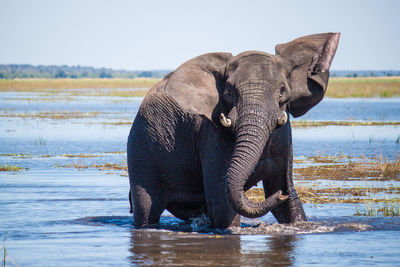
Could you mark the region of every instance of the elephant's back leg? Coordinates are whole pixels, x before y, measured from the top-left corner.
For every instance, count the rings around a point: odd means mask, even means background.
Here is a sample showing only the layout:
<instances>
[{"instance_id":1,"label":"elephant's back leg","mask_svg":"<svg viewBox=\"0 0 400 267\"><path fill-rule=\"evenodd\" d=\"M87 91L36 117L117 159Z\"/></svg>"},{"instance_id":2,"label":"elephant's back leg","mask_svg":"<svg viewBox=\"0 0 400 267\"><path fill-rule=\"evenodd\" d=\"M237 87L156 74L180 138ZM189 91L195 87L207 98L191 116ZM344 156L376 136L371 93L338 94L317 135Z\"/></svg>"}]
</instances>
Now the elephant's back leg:
<instances>
[{"instance_id":1,"label":"elephant's back leg","mask_svg":"<svg viewBox=\"0 0 400 267\"><path fill-rule=\"evenodd\" d=\"M132 202L135 226L140 227L150 224L155 224L159 222L161 214L165 209L165 202L164 193L161 186L160 177L154 164L146 143L145 132L139 131L141 126L140 118L137 118L129 136L127 148L128 164L128 169L130 184L130 191Z\"/></svg>"}]
</instances>

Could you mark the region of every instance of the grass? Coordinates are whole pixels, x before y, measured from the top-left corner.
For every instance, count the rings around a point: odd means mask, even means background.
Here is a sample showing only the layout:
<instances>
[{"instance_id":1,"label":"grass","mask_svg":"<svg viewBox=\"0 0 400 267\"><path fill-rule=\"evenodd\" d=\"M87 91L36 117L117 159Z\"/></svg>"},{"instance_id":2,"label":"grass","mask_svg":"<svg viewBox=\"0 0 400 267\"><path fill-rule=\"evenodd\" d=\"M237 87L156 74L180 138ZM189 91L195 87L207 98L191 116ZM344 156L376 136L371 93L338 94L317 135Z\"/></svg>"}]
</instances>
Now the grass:
<instances>
[{"instance_id":1,"label":"grass","mask_svg":"<svg viewBox=\"0 0 400 267\"><path fill-rule=\"evenodd\" d=\"M45 145L47 144L47 140L42 137L40 137L38 138L33 141L34 145Z\"/></svg>"},{"instance_id":2,"label":"grass","mask_svg":"<svg viewBox=\"0 0 400 267\"><path fill-rule=\"evenodd\" d=\"M47 112L30 113L18 114L8 113L4 114L0 114L0 117L11 117L26 118L30 118L51 119L62 120L67 119L79 119L84 118L95 117L99 115L101 113L97 112L88 112L72 111L73 112L66 111L59 111L49 112L45 111Z\"/></svg>"},{"instance_id":3,"label":"grass","mask_svg":"<svg viewBox=\"0 0 400 267\"><path fill-rule=\"evenodd\" d=\"M56 92L61 90L76 89L116 89L107 91L95 90L88 92L84 92L83 95L122 96L144 96L148 90L118 90L118 88L149 88L161 79L147 78L123 79L111 78L113 79L102 79L98 78L96 79L0 79L0 91L38 92L48 92L52 90ZM331 78L327 89L326 96L334 98L355 97L385 97L400 96L400 77L371 77L369 78ZM82 92L76 92L72 95L82 95Z\"/></svg>"},{"instance_id":4,"label":"grass","mask_svg":"<svg viewBox=\"0 0 400 267\"><path fill-rule=\"evenodd\" d=\"M24 169L24 168L12 165L11 165L3 164L5 165L0 165L0 171L4 171L13 172L23 171Z\"/></svg>"},{"instance_id":5,"label":"grass","mask_svg":"<svg viewBox=\"0 0 400 267\"><path fill-rule=\"evenodd\" d=\"M112 163L96 164L86 165L81 163L81 162L77 162L69 165L57 165L56 167L74 168L80 170L92 168L97 168L98 170L105 171L113 171L117 170L121 171L127 171L128 169L127 165L125 163L123 164Z\"/></svg>"},{"instance_id":6,"label":"grass","mask_svg":"<svg viewBox=\"0 0 400 267\"><path fill-rule=\"evenodd\" d=\"M376 203L383 203L400 201L400 199L394 198L390 200L383 198L377 198L373 195L377 193L396 194L400 194L400 187L371 188L367 187L359 188L348 188L336 187L322 188L320 189L308 186L298 185L295 186L297 193L299 197L303 203L315 204L338 203L365 203L366 201ZM265 200L263 189L261 188L253 188L245 193L248 198L254 201L259 202Z\"/></svg>"},{"instance_id":7,"label":"grass","mask_svg":"<svg viewBox=\"0 0 400 267\"><path fill-rule=\"evenodd\" d=\"M352 162L322 165L299 168L294 169L294 178L301 180L316 180L320 179L331 180L347 180L349 179L358 180L366 178L369 180L375 180L382 181L387 180L400 179L400 157L395 161L391 162L383 160L377 161L372 161L364 158L361 162Z\"/></svg>"},{"instance_id":8,"label":"grass","mask_svg":"<svg viewBox=\"0 0 400 267\"><path fill-rule=\"evenodd\" d=\"M391 121L387 122L383 121L375 122L363 122L357 121L359 122L345 121L291 121L291 126L297 128L315 127L328 126L395 126L400 125L400 121L393 122Z\"/></svg>"},{"instance_id":9,"label":"grass","mask_svg":"<svg viewBox=\"0 0 400 267\"><path fill-rule=\"evenodd\" d=\"M400 203L384 202L385 203L366 202L361 209L356 205L355 210L355 214L353 215L360 216L380 216L399 217L400 215Z\"/></svg>"},{"instance_id":10,"label":"grass","mask_svg":"<svg viewBox=\"0 0 400 267\"><path fill-rule=\"evenodd\" d=\"M326 96L334 98L357 97L385 97L400 96L400 77L370 77L368 78L330 78L326 94Z\"/></svg>"},{"instance_id":11,"label":"grass","mask_svg":"<svg viewBox=\"0 0 400 267\"><path fill-rule=\"evenodd\" d=\"M6 266L6 262L7 260L13 264L14 266L18 266L18 265L11 256L7 255L8 253L7 254L6 242L7 236L5 236L4 239L4 245L2 251L3 251L3 255L1 265L4 267Z\"/></svg>"},{"instance_id":12,"label":"grass","mask_svg":"<svg viewBox=\"0 0 400 267\"><path fill-rule=\"evenodd\" d=\"M115 78L107 79L91 79L87 79L0 79L0 91L17 91L21 92L44 91L51 89L57 90L58 89L82 89L86 88L89 89L112 88L149 88L160 79L148 78L120 79Z\"/></svg>"},{"instance_id":13,"label":"grass","mask_svg":"<svg viewBox=\"0 0 400 267\"><path fill-rule=\"evenodd\" d=\"M350 158L344 155L340 155L336 157L328 157L314 156L303 159L296 159L295 164L312 165L308 167L294 169L295 187L298 195L303 203L317 204L338 203L346 203L355 204L355 211L354 215L365 216L399 216L400 204L400 187L396 183L400 178L400 158L393 161L389 161L385 160L381 157L371 158ZM253 188L245 193L248 198L254 201L261 201L265 200L263 188ZM370 186L359 183L352 185L348 182L361 180L376 181ZM376 182L383 182L377 185Z\"/></svg>"},{"instance_id":14,"label":"grass","mask_svg":"<svg viewBox=\"0 0 400 267\"><path fill-rule=\"evenodd\" d=\"M3 254L2 262L2 266L5 267L6 265L7 251L5 243L6 241L6 236L4 239Z\"/></svg>"},{"instance_id":15,"label":"grass","mask_svg":"<svg viewBox=\"0 0 400 267\"><path fill-rule=\"evenodd\" d=\"M62 157L73 158L87 158L102 157L99 155L83 154L82 154L63 154Z\"/></svg>"}]
</instances>

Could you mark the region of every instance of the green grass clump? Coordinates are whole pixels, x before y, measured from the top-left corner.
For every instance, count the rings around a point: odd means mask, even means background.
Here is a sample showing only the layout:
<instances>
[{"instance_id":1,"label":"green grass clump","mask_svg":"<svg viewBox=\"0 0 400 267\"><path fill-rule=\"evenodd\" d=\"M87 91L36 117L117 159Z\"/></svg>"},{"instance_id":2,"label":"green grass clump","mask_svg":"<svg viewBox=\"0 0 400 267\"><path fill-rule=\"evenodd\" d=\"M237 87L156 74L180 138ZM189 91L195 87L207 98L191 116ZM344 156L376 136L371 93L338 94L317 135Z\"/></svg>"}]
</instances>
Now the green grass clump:
<instances>
[{"instance_id":1,"label":"green grass clump","mask_svg":"<svg viewBox=\"0 0 400 267\"><path fill-rule=\"evenodd\" d=\"M368 202L366 203L365 203L363 208L361 211L356 205L355 210L356 210L354 215L359 216L381 216L396 217L400 216L400 203L384 202L382 203Z\"/></svg>"},{"instance_id":2,"label":"green grass clump","mask_svg":"<svg viewBox=\"0 0 400 267\"><path fill-rule=\"evenodd\" d=\"M24 168L16 166L10 165L4 164L6 165L0 165L0 171L11 171L13 172L20 171L24 170Z\"/></svg>"}]
</instances>

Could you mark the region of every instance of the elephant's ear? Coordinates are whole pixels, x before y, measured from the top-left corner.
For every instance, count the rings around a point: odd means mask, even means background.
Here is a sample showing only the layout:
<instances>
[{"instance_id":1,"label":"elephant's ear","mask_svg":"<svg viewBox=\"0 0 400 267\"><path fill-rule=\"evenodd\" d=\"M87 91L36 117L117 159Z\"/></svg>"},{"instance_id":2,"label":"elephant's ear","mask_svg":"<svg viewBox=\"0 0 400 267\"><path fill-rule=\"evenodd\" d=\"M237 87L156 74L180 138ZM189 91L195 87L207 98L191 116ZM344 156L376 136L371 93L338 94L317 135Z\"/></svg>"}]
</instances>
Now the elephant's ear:
<instances>
[{"instance_id":1,"label":"elephant's ear","mask_svg":"<svg viewBox=\"0 0 400 267\"><path fill-rule=\"evenodd\" d=\"M285 44L280 44L275 47L276 54L288 62L290 75L291 98L289 99L288 111L295 117L301 116L321 101L325 93L327 87L329 76L329 69L338 45L340 33L324 33L301 37Z\"/></svg>"},{"instance_id":2,"label":"elephant's ear","mask_svg":"<svg viewBox=\"0 0 400 267\"><path fill-rule=\"evenodd\" d=\"M212 121L212 114L219 101L220 88L222 85L223 74L226 64L233 56L229 53L208 53L194 58L184 63L176 69L176 71L171 75L165 88L165 92L176 101L180 108L188 113L205 115L207 117Z\"/></svg>"}]
</instances>

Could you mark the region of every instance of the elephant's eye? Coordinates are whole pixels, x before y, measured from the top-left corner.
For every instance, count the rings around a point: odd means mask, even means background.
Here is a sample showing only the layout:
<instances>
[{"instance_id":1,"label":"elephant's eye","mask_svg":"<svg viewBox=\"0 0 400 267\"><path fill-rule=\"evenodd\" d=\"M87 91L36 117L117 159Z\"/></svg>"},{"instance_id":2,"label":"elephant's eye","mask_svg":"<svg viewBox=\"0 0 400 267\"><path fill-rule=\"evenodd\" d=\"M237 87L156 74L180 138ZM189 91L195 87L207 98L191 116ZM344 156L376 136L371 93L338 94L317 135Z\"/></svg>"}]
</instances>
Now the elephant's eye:
<instances>
[{"instance_id":1,"label":"elephant's eye","mask_svg":"<svg viewBox=\"0 0 400 267\"><path fill-rule=\"evenodd\" d=\"M279 91L279 95L280 101L282 101L284 97L285 93L286 90L284 86L282 86Z\"/></svg>"},{"instance_id":2,"label":"elephant's eye","mask_svg":"<svg viewBox=\"0 0 400 267\"><path fill-rule=\"evenodd\" d=\"M287 102L288 100L288 90L285 86L281 86L283 87L280 87L279 94L279 101L281 104Z\"/></svg>"},{"instance_id":3,"label":"elephant's eye","mask_svg":"<svg viewBox=\"0 0 400 267\"><path fill-rule=\"evenodd\" d=\"M280 96L283 96L285 91L285 87L283 85L280 89Z\"/></svg>"},{"instance_id":4,"label":"elephant's eye","mask_svg":"<svg viewBox=\"0 0 400 267\"><path fill-rule=\"evenodd\" d=\"M227 103L232 104L234 99L234 88L230 85L227 84L224 91L223 96L226 102L229 102Z\"/></svg>"}]
</instances>

